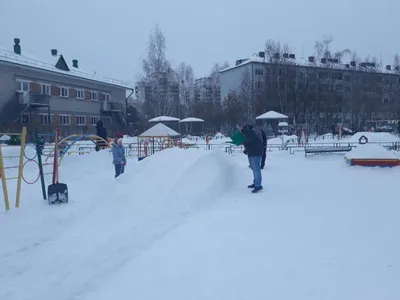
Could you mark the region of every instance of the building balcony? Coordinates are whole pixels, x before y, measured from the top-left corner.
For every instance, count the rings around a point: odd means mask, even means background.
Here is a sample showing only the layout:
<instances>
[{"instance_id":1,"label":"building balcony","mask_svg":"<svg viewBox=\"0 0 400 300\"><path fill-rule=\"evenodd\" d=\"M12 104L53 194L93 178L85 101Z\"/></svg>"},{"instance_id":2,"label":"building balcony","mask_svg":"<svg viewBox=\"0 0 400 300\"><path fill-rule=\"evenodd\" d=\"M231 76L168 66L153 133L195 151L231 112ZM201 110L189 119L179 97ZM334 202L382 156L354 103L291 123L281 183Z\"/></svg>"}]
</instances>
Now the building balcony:
<instances>
[{"instance_id":1,"label":"building balcony","mask_svg":"<svg viewBox=\"0 0 400 300\"><path fill-rule=\"evenodd\" d=\"M123 110L123 104L119 102L111 102L107 101L109 102L102 102L102 111L107 112L122 112Z\"/></svg>"},{"instance_id":2,"label":"building balcony","mask_svg":"<svg viewBox=\"0 0 400 300\"><path fill-rule=\"evenodd\" d=\"M25 92L17 92L17 96L18 102L21 105L41 106L48 106L50 102L50 95L41 94L37 93Z\"/></svg>"}]
</instances>

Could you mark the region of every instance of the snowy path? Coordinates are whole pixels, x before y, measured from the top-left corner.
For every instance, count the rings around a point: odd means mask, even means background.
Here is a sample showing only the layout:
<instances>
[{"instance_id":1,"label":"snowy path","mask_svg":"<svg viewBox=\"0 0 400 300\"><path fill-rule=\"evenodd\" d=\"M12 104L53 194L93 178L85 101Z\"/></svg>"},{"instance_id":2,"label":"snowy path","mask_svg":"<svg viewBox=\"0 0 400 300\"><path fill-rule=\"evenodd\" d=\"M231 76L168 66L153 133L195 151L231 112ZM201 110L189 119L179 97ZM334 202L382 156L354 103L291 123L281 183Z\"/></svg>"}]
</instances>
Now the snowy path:
<instances>
[{"instance_id":1,"label":"snowy path","mask_svg":"<svg viewBox=\"0 0 400 300\"><path fill-rule=\"evenodd\" d=\"M251 195L245 186L252 180L245 156L230 157L218 152L186 151L166 151L151 159L131 166L128 174L110 185L109 176L90 169L75 175L76 180L71 183L71 190L89 189L80 200L77 194L71 205L58 207L34 206L13 215L0 216L0 236L6 242L0 249L0 285L5 287L0 292L0 299L20 300L53 299L69 300L150 299L232 300L241 299L381 299L390 300L399 299L400 291L397 282L400 277L400 239L397 233L400 202L395 191L400 169L376 169L350 168L344 165L342 156L314 157L307 158L283 153L269 153L268 166L264 173L264 191L256 195ZM96 174L96 180L87 183L90 174ZM66 177L70 176L68 168L64 173ZM70 167L80 163L71 161Z\"/></svg>"}]
</instances>

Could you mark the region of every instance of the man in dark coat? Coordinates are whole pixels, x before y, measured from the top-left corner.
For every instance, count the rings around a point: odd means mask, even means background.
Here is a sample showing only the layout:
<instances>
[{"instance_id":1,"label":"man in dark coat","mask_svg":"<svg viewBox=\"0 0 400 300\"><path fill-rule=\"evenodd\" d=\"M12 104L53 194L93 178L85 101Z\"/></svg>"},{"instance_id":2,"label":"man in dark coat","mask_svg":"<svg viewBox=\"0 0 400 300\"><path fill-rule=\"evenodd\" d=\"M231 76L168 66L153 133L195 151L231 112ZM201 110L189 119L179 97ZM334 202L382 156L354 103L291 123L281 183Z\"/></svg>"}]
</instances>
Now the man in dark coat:
<instances>
[{"instance_id":1,"label":"man in dark coat","mask_svg":"<svg viewBox=\"0 0 400 300\"><path fill-rule=\"evenodd\" d=\"M261 163L261 169L264 169L266 160L267 143L267 139L265 131L262 128L261 130L263 141L263 151Z\"/></svg>"},{"instance_id":2,"label":"man in dark coat","mask_svg":"<svg viewBox=\"0 0 400 300\"><path fill-rule=\"evenodd\" d=\"M253 172L253 183L247 187L253 189L251 193L256 193L263 189L262 185L261 164L262 156L264 147L263 144L262 129L258 126L257 126L254 119L249 119L241 131L244 136L244 141L245 153L247 154L250 166Z\"/></svg>"},{"instance_id":3,"label":"man in dark coat","mask_svg":"<svg viewBox=\"0 0 400 300\"><path fill-rule=\"evenodd\" d=\"M107 131L105 127L104 128L103 123L101 120L97 122L96 127L96 135L100 137L106 141L107 141ZM98 141L96 147L96 151L98 151L105 148L106 146L105 142L103 141Z\"/></svg>"}]
</instances>

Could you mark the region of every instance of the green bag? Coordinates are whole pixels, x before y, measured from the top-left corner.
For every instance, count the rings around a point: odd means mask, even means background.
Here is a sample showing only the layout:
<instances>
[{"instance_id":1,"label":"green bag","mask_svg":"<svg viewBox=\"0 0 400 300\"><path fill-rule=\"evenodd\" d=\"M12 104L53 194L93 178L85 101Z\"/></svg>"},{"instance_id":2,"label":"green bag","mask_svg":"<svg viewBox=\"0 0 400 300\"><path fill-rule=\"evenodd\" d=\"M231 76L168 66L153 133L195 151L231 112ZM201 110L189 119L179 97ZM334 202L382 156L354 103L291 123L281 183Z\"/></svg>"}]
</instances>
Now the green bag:
<instances>
[{"instance_id":1,"label":"green bag","mask_svg":"<svg viewBox=\"0 0 400 300\"><path fill-rule=\"evenodd\" d=\"M231 137L232 142L229 142L237 146L243 145L244 141L244 137L242 133L238 131L234 133Z\"/></svg>"}]
</instances>

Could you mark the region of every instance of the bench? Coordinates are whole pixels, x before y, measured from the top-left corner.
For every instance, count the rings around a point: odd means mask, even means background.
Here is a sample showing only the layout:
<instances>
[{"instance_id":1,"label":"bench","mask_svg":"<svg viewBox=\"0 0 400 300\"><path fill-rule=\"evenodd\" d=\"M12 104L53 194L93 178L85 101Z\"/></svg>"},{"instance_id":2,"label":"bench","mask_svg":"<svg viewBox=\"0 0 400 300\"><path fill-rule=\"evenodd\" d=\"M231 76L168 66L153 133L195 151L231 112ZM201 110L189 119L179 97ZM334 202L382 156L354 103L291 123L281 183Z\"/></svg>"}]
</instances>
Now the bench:
<instances>
[{"instance_id":1,"label":"bench","mask_svg":"<svg viewBox=\"0 0 400 300\"><path fill-rule=\"evenodd\" d=\"M326 146L322 146L317 147L304 147L305 155L307 158L307 154L316 154L333 153L348 152L353 149L352 148L351 146L339 146L335 147Z\"/></svg>"}]
</instances>

